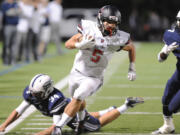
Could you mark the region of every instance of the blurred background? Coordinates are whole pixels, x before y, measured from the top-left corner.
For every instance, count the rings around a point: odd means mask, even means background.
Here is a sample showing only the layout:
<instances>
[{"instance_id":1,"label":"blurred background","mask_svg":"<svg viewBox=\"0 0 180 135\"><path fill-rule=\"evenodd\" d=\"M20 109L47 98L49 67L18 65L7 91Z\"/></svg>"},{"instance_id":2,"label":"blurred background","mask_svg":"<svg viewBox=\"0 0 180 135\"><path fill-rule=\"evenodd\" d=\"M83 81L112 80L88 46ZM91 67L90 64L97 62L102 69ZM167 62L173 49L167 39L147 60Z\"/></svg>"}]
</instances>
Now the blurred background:
<instances>
[{"instance_id":1,"label":"blurred background","mask_svg":"<svg viewBox=\"0 0 180 135\"><path fill-rule=\"evenodd\" d=\"M90 0L88 1L82 0L18 0L0 0L1 7L0 18L0 32L1 50L2 61L4 65L10 65L15 64L20 61L29 62L33 60L35 61L39 61L46 55L47 49L47 45L51 44L55 44L57 48L57 55L64 55L63 48L63 44L68 38L77 33L77 26L81 19L87 19L96 21L98 9L105 5L111 4L117 7L120 11L122 15L122 20L120 25L120 29L130 33L132 40L137 41L162 41L163 31L164 33L165 29L173 27L175 23L177 13L179 10L180 0L112 0Z\"/></svg>"}]
</instances>

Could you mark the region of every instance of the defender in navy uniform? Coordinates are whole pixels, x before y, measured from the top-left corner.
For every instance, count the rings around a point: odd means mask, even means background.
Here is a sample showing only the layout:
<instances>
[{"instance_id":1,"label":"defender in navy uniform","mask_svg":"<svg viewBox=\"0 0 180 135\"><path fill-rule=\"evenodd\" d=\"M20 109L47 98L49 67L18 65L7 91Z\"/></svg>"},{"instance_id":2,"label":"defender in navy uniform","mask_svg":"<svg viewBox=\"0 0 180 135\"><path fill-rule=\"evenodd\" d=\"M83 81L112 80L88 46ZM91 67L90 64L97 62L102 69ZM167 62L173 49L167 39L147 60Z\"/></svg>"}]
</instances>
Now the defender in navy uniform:
<instances>
[{"instance_id":1,"label":"defender in navy uniform","mask_svg":"<svg viewBox=\"0 0 180 135\"><path fill-rule=\"evenodd\" d=\"M166 85L162 99L163 109L163 113L164 123L162 127L161 127L157 130L151 133L154 134L166 134L173 133L175 132L175 128L174 126L172 117L173 113L176 113L180 108L180 45L180 11L179 11L176 17L177 18L177 22L175 27L172 29L166 30L164 34L163 41L164 39L165 44L161 51L159 52L158 57L159 62L162 62L167 59L167 58L171 51L175 56L177 60L176 67L176 69L174 73L171 78L167 81Z\"/></svg>"},{"instance_id":2,"label":"defender in navy uniform","mask_svg":"<svg viewBox=\"0 0 180 135\"><path fill-rule=\"evenodd\" d=\"M36 134L37 135L44 135L59 134L57 130L59 129L55 127L55 126L58 121L60 121L62 113L64 112L64 109L70 101L70 99L65 97L62 92L57 89L53 87L52 79L48 75L42 74L37 74L37 75L33 77L30 83L24 90L23 94L24 100L9 116L6 120L0 127L0 132L4 132L8 125L9 125L17 119L18 119L23 112L31 105L32 105L44 115L46 116L53 117L53 123L51 127ZM100 127L101 127L109 123L117 118L125 111L130 107L132 107L139 103L143 103L145 101L141 98L133 98L131 97L126 99L125 104L117 108L113 107L111 107L107 109L96 112L89 113L86 111L85 121L83 125L83 131L96 131L100 129ZM71 121L66 124L70 127L70 128L75 129L78 121L77 120L77 116L75 116Z\"/></svg>"}]
</instances>

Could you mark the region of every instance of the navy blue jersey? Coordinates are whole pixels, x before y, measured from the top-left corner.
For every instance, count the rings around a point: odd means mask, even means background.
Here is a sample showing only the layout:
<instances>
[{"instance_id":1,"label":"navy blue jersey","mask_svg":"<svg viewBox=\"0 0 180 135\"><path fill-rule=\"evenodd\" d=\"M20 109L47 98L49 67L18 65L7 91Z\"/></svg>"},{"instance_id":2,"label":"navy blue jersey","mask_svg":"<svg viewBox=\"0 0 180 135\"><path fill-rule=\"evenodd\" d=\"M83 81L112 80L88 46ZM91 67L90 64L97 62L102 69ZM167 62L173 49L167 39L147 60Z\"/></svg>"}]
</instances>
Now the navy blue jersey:
<instances>
[{"instance_id":1,"label":"navy blue jersey","mask_svg":"<svg viewBox=\"0 0 180 135\"><path fill-rule=\"evenodd\" d=\"M64 111L65 108L70 101L70 99L65 97L62 92L55 88L54 88L53 92L49 95L47 99L42 100L38 99L31 94L29 90L29 86L27 86L24 90L23 96L26 101L33 105L44 115L52 117L54 115L61 115ZM101 127L100 124L99 120L90 115L87 115L88 118L86 120L84 124L85 131L96 131ZM70 128L75 129L75 126L77 122L77 118L76 116L67 124Z\"/></svg>"},{"instance_id":2,"label":"navy blue jersey","mask_svg":"<svg viewBox=\"0 0 180 135\"><path fill-rule=\"evenodd\" d=\"M42 100L40 99L35 98L37 97L32 96L32 95L29 90L29 86L27 86L24 90L23 96L26 101L33 105L44 115L52 117L54 115L58 115L64 112L64 109L66 106L70 101L70 99L65 97L62 92L55 88L54 88L53 92L49 95L47 99Z\"/></svg>"},{"instance_id":3,"label":"navy blue jersey","mask_svg":"<svg viewBox=\"0 0 180 135\"><path fill-rule=\"evenodd\" d=\"M169 45L173 43L174 42L176 42L179 46L180 44L180 33L179 29L175 28L167 30L166 30L164 34L163 41L164 39L165 44ZM180 47L179 47L173 51L173 53L176 57L180 58Z\"/></svg>"}]
</instances>

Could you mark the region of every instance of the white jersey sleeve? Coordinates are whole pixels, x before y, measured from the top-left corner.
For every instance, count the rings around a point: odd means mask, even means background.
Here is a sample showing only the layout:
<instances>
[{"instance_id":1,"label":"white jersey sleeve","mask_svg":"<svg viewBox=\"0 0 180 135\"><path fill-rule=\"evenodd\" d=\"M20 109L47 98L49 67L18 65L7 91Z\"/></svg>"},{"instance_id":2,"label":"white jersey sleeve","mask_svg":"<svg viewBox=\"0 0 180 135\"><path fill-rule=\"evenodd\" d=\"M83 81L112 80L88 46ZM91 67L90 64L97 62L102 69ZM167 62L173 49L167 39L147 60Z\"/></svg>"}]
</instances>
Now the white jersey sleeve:
<instances>
[{"instance_id":1,"label":"white jersey sleeve","mask_svg":"<svg viewBox=\"0 0 180 135\"><path fill-rule=\"evenodd\" d=\"M109 37L111 36L106 37L107 47L108 45L108 50L114 52L114 51L118 51L126 45L128 44L130 38L130 34L126 32L118 30L116 34L116 35Z\"/></svg>"},{"instance_id":2,"label":"white jersey sleeve","mask_svg":"<svg viewBox=\"0 0 180 135\"><path fill-rule=\"evenodd\" d=\"M21 115L30 105L30 103L25 100L15 109L18 113L19 114Z\"/></svg>"}]
</instances>

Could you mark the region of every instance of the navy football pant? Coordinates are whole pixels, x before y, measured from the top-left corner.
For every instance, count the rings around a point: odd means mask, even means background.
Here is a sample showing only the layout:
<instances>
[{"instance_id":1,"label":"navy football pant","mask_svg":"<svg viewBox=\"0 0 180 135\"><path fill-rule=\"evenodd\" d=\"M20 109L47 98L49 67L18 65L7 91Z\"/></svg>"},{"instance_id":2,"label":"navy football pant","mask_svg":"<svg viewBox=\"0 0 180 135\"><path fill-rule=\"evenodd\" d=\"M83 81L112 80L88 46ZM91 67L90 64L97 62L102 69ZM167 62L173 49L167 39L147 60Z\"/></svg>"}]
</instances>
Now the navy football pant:
<instances>
[{"instance_id":1,"label":"navy football pant","mask_svg":"<svg viewBox=\"0 0 180 135\"><path fill-rule=\"evenodd\" d=\"M180 108L180 75L179 71L176 70L172 76L168 81L165 88L164 94L162 98L163 110L163 114L166 116L170 116L173 114L171 113L176 113Z\"/></svg>"}]
</instances>

